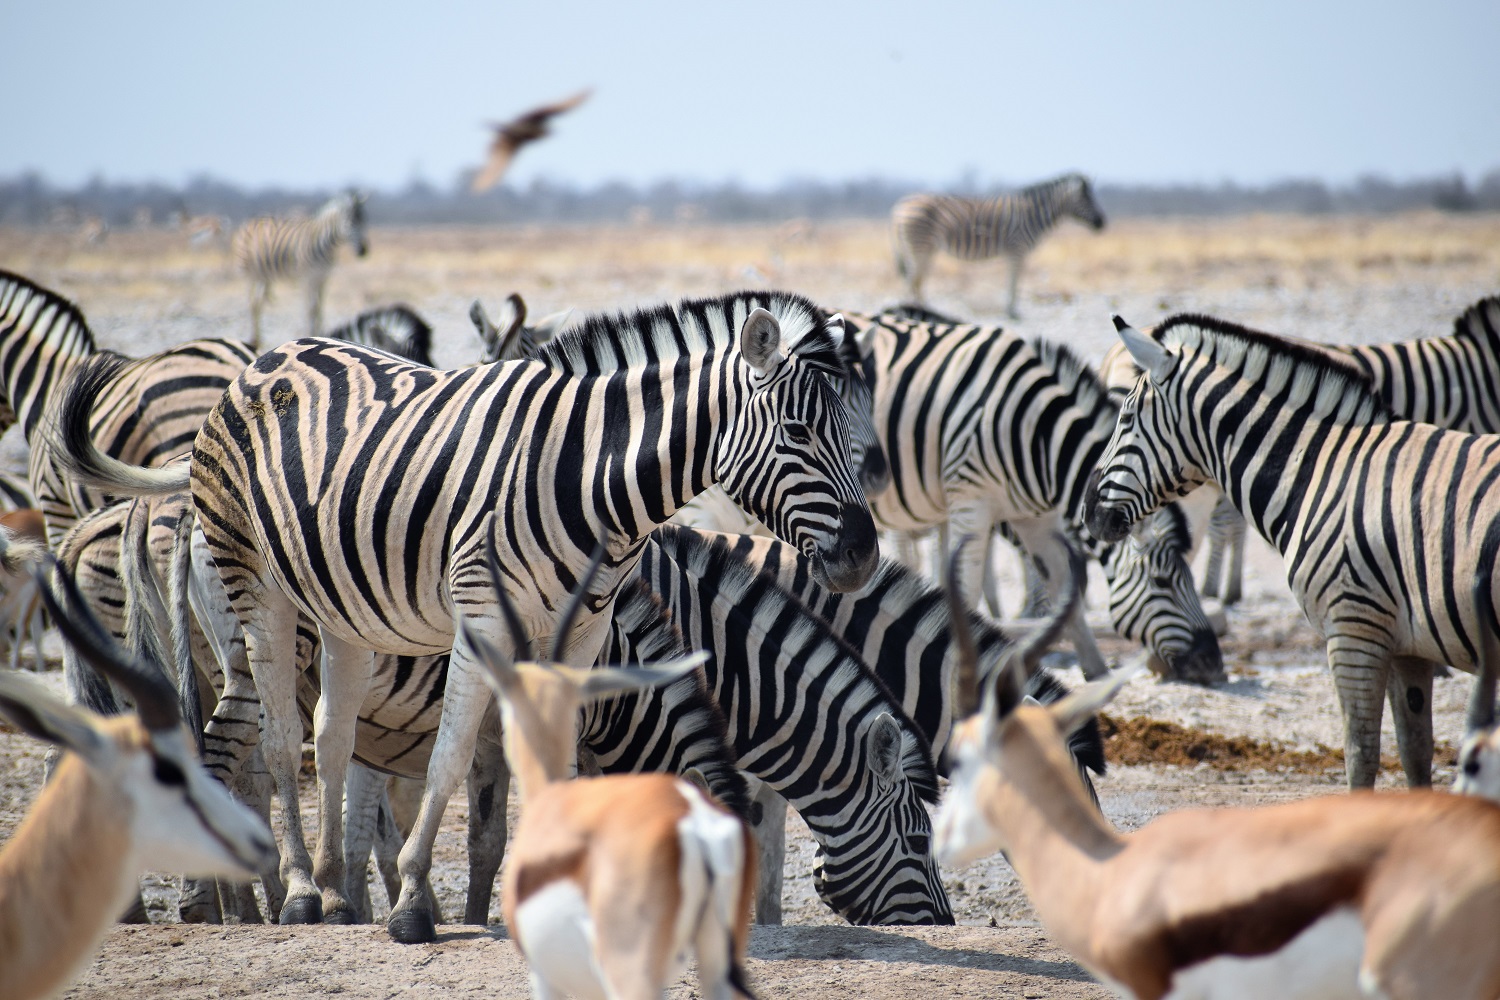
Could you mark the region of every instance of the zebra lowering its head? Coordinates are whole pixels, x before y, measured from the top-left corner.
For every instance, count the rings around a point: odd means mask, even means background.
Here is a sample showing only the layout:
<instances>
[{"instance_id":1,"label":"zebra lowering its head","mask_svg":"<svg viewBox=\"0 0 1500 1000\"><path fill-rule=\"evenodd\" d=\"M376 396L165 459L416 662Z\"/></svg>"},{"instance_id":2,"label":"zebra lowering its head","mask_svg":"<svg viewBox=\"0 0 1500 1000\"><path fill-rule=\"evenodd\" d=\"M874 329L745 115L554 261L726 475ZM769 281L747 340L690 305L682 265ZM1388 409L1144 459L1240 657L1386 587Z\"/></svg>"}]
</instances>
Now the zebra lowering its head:
<instances>
[{"instance_id":1,"label":"zebra lowering its head","mask_svg":"<svg viewBox=\"0 0 1500 1000\"><path fill-rule=\"evenodd\" d=\"M1095 200L1087 177L1074 173L1028 187L1015 194L983 199L935 194L914 194L897 201L891 213L897 272L907 283L909 297L922 301L922 284L936 252L942 250L963 261L980 261L1003 255L1009 259L1009 315L1016 319L1018 282L1024 259L1059 221L1070 216L1099 231L1106 221Z\"/></svg>"},{"instance_id":2,"label":"zebra lowering its head","mask_svg":"<svg viewBox=\"0 0 1500 1000\"><path fill-rule=\"evenodd\" d=\"M1250 524L1283 554L1292 591L1315 628L1324 636L1345 725L1346 771L1350 787L1371 787L1378 772L1382 698L1389 693L1403 767L1410 785L1429 785L1432 749L1431 684L1434 663L1474 670L1482 635L1496 624L1492 583L1500 534L1500 436L1467 434L1393 418L1360 368L1326 347L1283 339L1200 316L1176 316L1159 326L1155 340L1116 320L1122 339L1144 373L1126 401L1087 502L1088 526L1103 539L1121 539L1139 518L1205 482L1216 483ZM1478 608L1468 595L1476 584L1492 597Z\"/></svg>"},{"instance_id":3,"label":"zebra lowering its head","mask_svg":"<svg viewBox=\"0 0 1500 1000\"><path fill-rule=\"evenodd\" d=\"M483 556L484 537L493 530L510 593L532 638L550 644L559 612L589 561L595 538L607 539L604 568L571 634L562 637L568 663L591 665L604 641L617 588L632 575L645 536L692 497L717 481L741 505L811 560L815 572L832 590L858 589L873 573L878 557L874 525L849 457L848 416L829 380L840 371L841 317L826 318L810 301L785 293L747 293L596 318L545 347L539 358L450 371L427 370L383 353L323 339L299 340L261 356L226 393L199 433L188 469L140 470L110 460L94 451L85 426L64 416L60 434L78 472L121 494L161 494L191 486L200 525L244 633L246 653L265 716L261 743L287 822L285 922L353 916L343 892L340 803L358 715L372 678L372 652L427 656L452 649L441 722L418 823L403 853L403 894L387 925L399 941L433 940L434 927L422 890L441 813L471 759L488 696L465 642L455 643L455 614L494 619L498 612ZM302 730L295 703L298 619L318 625L324 649L323 700L316 729L321 821L315 873L297 818L296 779ZM82 410L109 375L77 380L70 410Z\"/></svg>"},{"instance_id":4,"label":"zebra lowering its head","mask_svg":"<svg viewBox=\"0 0 1500 1000\"><path fill-rule=\"evenodd\" d=\"M347 242L361 258L368 250L365 233L364 194L351 190L328 201L312 219L257 218L246 221L234 232L231 247L241 269L251 281L251 346L260 350L262 310L269 299L272 282L282 280L301 280L307 292L308 335L317 336L322 333L322 310L325 285L338 247Z\"/></svg>"}]
</instances>

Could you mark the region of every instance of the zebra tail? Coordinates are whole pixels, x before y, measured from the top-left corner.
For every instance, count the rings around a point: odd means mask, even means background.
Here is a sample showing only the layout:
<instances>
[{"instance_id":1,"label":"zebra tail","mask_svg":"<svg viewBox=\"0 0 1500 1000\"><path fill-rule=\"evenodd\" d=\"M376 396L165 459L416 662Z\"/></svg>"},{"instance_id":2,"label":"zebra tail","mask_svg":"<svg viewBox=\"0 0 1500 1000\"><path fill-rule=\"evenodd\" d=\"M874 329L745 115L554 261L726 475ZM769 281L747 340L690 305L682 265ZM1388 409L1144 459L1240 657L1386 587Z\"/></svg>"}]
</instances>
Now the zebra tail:
<instances>
[{"instance_id":1,"label":"zebra tail","mask_svg":"<svg viewBox=\"0 0 1500 1000\"><path fill-rule=\"evenodd\" d=\"M171 677L169 654L164 645L161 626L168 620L168 613L161 603L161 596L156 584L149 549L150 510L140 501L132 505L120 541L120 576L125 595L125 627L127 648L137 653L145 663ZM195 701L193 715L184 715L184 721L191 726L197 720L196 730L201 730L201 714Z\"/></svg>"},{"instance_id":2,"label":"zebra tail","mask_svg":"<svg viewBox=\"0 0 1500 1000\"><path fill-rule=\"evenodd\" d=\"M99 352L86 359L63 387L55 422L48 430L57 460L65 476L78 484L100 489L119 496L154 496L183 491L189 487L191 471L186 461L160 469L133 466L101 452L93 438L91 426L93 412L101 394L113 383L130 359L108 352Z\"/></svg>"},{"instance_id":3,"label":"zebra tail","mask_svg":"<svg viewBox=\"0 0 1500 1000\"><path fill-rule=\"evenodd\" d=\"M192 533L195 526L195 513L191 502L186 502L175 528L169 586L170 619L174 658L177 669L178 694L182 715L196 742L200 761L205 758L206 749L198 673L192 660L191 613L189 602L189 576L192 566L191 553Z\"/></svg>"}]
</instances>

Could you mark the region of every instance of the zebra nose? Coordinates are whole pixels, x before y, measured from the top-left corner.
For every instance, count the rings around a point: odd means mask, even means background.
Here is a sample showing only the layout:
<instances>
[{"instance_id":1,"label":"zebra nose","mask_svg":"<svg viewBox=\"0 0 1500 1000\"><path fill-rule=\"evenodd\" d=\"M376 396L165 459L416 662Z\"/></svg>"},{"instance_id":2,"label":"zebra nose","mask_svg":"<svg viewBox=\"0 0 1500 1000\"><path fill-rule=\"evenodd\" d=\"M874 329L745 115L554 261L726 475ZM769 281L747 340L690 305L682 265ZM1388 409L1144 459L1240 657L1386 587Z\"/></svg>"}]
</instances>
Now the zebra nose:
<instances>
[{"instance_id":1,"label":"zebra nose","mask_svg":"<svg viewBox=\"0 0 1500 1000\"><path fill-rule=\"evenodd\" d=\"M1094 502L1086 510L1086 527L1095 537L1104 542L1116 542L1125 538L1129 533L1131 525L1127 512L1121 508Z\"/></svg>"},{"instance_id":2,"label":"zebra nose","mask_svg":"<svg viewBox=\"0 0 1500 1000\"><path fill-rule=\"evenodd\" d=\"M855 591L866 584L878 565L878 542L872 516L867 508L862 505L845 503L841 509L840 528L830 545L820 552L824 565L828 588L836 592Z\"/></svg>"},{"instance_id":3,"label":"zebra nose","mask_svg":"<svg viewBox=\"0 0 1500 1000\"><path fill-rule=\"evenodd\" d=\"M867 496L879 495L890 485L890 469L883 450L877 446L871 448L866 452L860 474L861 482Z\"/></svg>"},{"instance_id":4,"label":"zebra nose","mask_svg":"<svg viewBox=\"0 0 1500 1000\"><path fill-rule=\"evenodd\" d=\"M1226 679L1220 647L1212 629L1195 632L1192 643L1183 653L1172 659L1171 666L1173 675L1178 679L1199 684L1208 685L1222 682Z\"/></svg>"}]
</instances>

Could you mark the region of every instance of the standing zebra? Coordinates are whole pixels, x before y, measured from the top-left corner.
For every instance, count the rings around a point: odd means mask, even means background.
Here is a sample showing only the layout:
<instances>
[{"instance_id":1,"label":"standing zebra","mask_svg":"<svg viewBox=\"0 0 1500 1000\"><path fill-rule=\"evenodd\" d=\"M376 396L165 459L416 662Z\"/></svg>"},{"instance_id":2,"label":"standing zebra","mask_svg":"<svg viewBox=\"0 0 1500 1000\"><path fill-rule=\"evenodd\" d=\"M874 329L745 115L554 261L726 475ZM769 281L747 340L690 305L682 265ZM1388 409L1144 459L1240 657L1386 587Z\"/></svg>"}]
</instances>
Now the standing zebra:
<instances>
[{"instance_id":1,"label":"standing zebra","mask_svg":"<svg viewBox=\"0 0 1500 1000\"><path fill-rule=\"evenodd\" d=\"M19 275L0 271L0 431L19 421L30 449L29 476L36 506L46 516L48 544L54 548L79 517L104 503L104 493L70 481L60 468L50 435L42 432L51 418L51 407L76 367L98 351L92 333L77 305ZM93 438L107 454L127 463L156 466L188 450L207 412L255 356L243 343L216 339L194 340L148 358L133 361L106 351L122 365L116 381L96 399L87 417Z\"/></svg>"},{"instance_id":2,"label":"standing zebra","mask_svg":"<svg viewBox=\"0 0 1500 1000\"><path fill-rule=\"evenodd\" d=\"M891 468L892 486L871 502L881 526L909 533L948 523L953 536L986 539L1001 521L1040 567L1053 596L1068 582L1068 552L1058 533L1066 528L1103 563L1111 588L1111 611L1117 626L1146 642L1172 675L1208 682L1222 676L1222 662L1216 637L1195 593L1178 532L1153 530L1147 545L1101 545L1082 530L1084 487L1111 434L1118 409L1091 371L1060 345L1039 339L1030 342L998 327L921 323L888 315L876 318L850 317L862 353L865 378L873 384L876 428ZM1102 674L1104 662L1080 609L1068 631L1087 677ZM967 548L961 567L964 593L973 605L982 587L984 544Z\"/></svg>"},{"instance_id":3,"label":"standing zebra","mask_svg":"<svg viewBox=\"0 0 1500 1000\"><path fill-rule=\"evenodd\" d=\"M846 411L828 380L842 369L837 351L844 325L799 297L778 293L748 293L592 319L545 348L540 361L517 361L447 372L415 367L384 354L314 338L265 354L227 391L198 436L188 469L136 470L98 455L78 421L63 420L62 430L76 465L121 493L164 493L191 485L201 527L242 626L249 663L266 718L261 743L288 821L283 866L289 889L282 919L346 918L340 822L343 773L352 754L356 719L372 676L371 650L401 655L453 652L420 820L402 853L402 896L387 925L399 941L433 940L432 918L420 896L443 807L470 761L487 698L465 643L454 644L454 615L495 616L480 551L485 533L492 529L527 631L547 641L597 537L609 539L604 572L565 648L571 662L591 665L605 639L613 597L639 558L641 539L695 494L715 482L813 560L818 574L836 591L864 585L877 559L874 526L850 462ZM325 652L316 732L321 818L316 882L298 822L295 777L301 733L294 672L299 617L318 625ZM82 379L70 410L82 412L109 373L102 367L92 385Z\"/></svg>"},{"instance_id":4,"label":"standing zebra","mask_svg":"<svg viewBox=\"0 0 1500 1000\"><path fill-rule=\"evenodd\" d=\"M1345 723L1346 774L1351 787L1371 787L1378 771L1382 696L1389 693L1403 767L1412 786L1431 783L1431 682L1434 663L1473 670L1480 638L1497 622L1491 600L1479 611L1469 597L1471 583L1492 591L1500 528L1500 436L1471 435L1393 418L1361 370L1332 352L1198 316L1176 316L1159 326L1154 340L1116 320L1122 339L1145 372L1125 404L1089 500L1088 524L1101 538L1118 539L1142 516L1204 482L1216 483L1255 529L1283 554L1291 587L1309 621L1323 635Z\"/></svg>"},{"instance_id":5,"label":"standing zebra","mask_svg":"<svg viewBox=\"0 0 1500 1000\"><path fill-rule=\"evenodd\" d=\"M1455 319L1451 335L1377 344L1335 346L1326 349L1346 353L1367 377L1394 416L1471 433L1500 434L1500 296L1491 296L1474 303ZM1242 592L1245 522L1229 500L1221 495L1213 510L1207 531L1208 553L1203 586L1204 596L1221 596L1225 605L1237 602ZM1111 392L1123 397L1134 385L1140 371L1122 345L1114 345L1106 355L1102 368Z\"/></svg>"},{"instance_id":6,"label":"standing zebra","mask_svg":"<svg viewBox=\"0 0 1500 1000\"><path fill-rule=\"evenodd\" d=\"M1095 201L1089 180L1076 172L1025 188L1017 193L984 200L936 194L914 194L899 200L891 211L897 273L907 282L908 294L919 303L922 299L922 284L935 253L942 249L961 260L978 261L1004 255L1009 261L1009 316L1018 318L1018 282L1024 259L1060 219L1072 216L1097 231L1105 226L1105 217Z\"/></svg>"},{"instance_id":7,"label":"standing zebra","mask_svg":"<svg viewBox=\"0 0 1500 1000\"><path fill-rule=\"evenodd\" d=\"M348 242L360 258L368 252L365 233L364 196L353 189L328 201L313 218L300 220L271 217L249 219L235 231L230 247L251 284L251 344L258 352L261 345L261 315L274 281L300 279L306 289L309 336L321 334L324 289L338 246Z\"/></svg>"}]
</instances>

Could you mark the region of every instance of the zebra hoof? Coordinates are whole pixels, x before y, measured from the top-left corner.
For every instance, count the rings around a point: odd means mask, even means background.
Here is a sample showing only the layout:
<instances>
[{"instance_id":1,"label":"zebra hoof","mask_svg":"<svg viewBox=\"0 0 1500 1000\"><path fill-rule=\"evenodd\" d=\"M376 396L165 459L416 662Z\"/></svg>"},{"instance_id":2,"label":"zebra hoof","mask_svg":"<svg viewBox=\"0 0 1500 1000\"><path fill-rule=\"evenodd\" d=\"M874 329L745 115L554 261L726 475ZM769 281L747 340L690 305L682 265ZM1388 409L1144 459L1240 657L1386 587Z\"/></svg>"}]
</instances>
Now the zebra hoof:
<instances>
[{"instance_id":1,"label":"zebra hoof","mask_svg":"<svg viewBox=\"0 0 1500 1000\"><path fill-rule=\"evenodd\" d=\"M412 910L392 912L387 924L388 933L392 939L398 943L407 944L430 943L436 941L435 924L430 913Z\"/></svg>"},{"instance_id":2,"label":"zebra hoof","mask_svg":"<svg viewBox=\"0 0 1500 1000\"><path fill-rule=\"evenodd\" d=\"M352 909L346 907L325 912L322 922L326 924L351 925L359 922L356 915Z\"/></svg>"},{"instance_id":3,"label":"zebra hoof","mask_svg":"<svg viewBox=\"0 0 1500 1000\"><path fill-rule=\"evenodd\" d=\"M283 925L322 923L322 908L321 899L316 895L288 898L282 908L279 917L279 923Z\"/></svg>"}]
</instances>

